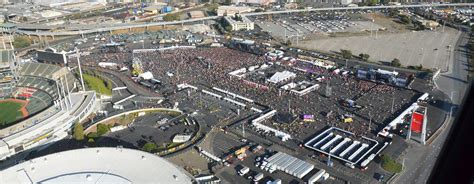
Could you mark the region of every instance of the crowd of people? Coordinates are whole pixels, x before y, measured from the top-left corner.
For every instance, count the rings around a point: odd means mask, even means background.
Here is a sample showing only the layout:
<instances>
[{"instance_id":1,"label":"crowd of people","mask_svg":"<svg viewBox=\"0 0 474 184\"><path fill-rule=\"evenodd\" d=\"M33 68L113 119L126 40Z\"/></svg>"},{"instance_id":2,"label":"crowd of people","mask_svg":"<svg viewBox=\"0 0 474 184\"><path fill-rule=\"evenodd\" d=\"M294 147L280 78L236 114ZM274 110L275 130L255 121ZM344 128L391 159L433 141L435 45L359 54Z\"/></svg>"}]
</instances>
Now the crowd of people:
<instances>
[{"instance_id":1,"label":"crowd of people","mask_svg":"<svg viewBox=\"0 0 474 184\"><path fill-rule=\"evenodd\" d=\"M226 48L197 48L195 49L179 49L162 51L156 52L136 53L134 57L138 57L142 61L143 67L147 70L160 77L162 81L168 81L172 85L184 83L193 84L199 83L209 85L209 84L226 83L228 78L227 73L228 73L237 68L249 66L264 62L262 57Z\"/></svg>"},{"instance_id":2,"label":"crowd of people","mask_svg":"<svg viewBox=\"0 0 474 184\"><path fill-rule=\"evenodd\" d=\"M325 79L319 82L321 86L317 91L301 96L294 95L285 90L280 89L278 85L267 84L263 81L251 78L239 79L235 77L230 77L228 73L238 69L266 63L264 57L251 54L232 49L222 47L220 48L207 48L179 49L138 53L115 53L93 54L82 58L82 62L86 65L96 65L98 61L117 63L121 66L131 66L132 56L141 60L144 70L152 72L154 76L166 85L173 86L184 83L203 86L209 88L218 87L254 100L270 108L282 113L289 113L295 116L300 116L304 114L312 114L315 118L314 124L310 122L287 124L279 124L274 121L268 121L272 126L304 139L316 130L326 126L336 126L353 132L359 135L369 136L371 130L374 136L375 131L386 124L387 118L408 103L416 93L406 89L401 89L387 85L355 79L355 76L338 74L326 69L318 67L302 61L282 62L282 66L296 73L298 77L294 80L306 80L316 83L315 78L321 77ZM340 104L341 99L351 99L364 108L358 109L349 108ZM244 84L243 80L251 81L269 87L264 89L250 85ZM354 120L352 123L343 123L340 116L352 116ZM326 94L326 88L331 88L331 95ZM265 77L270 77L270 73L264 73ZM371 123L369 131L369 122Z\"/></svg>"}]
</instances>

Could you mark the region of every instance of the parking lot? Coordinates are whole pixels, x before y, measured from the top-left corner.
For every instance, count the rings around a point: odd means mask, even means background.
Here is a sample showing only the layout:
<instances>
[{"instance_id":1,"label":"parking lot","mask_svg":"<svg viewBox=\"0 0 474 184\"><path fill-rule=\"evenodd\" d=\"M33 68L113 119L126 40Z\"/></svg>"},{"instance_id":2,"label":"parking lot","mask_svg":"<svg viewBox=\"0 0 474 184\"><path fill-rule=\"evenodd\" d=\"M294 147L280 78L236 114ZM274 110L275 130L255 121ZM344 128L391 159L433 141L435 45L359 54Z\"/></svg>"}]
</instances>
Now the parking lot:
<instances>
[{"instance_id":1,"label":"parking lot","mask_svg":"<svg viewBox=\"0 0 474 184\"><path fill-rule=\"evenodd\" d=\"M274 18L270 19L263 17L256 17L256 24L263 30L272 34L272 36L282 39L286 37L293 41L294 41L298 35L301 39L305 39L312 35L328 35L329 33L344 32L362 32L382 29L382 27L369 20L359 19L354 19L348 14L340 12L334 13L324 13L318 14L314 13L310 13L306 15L299 15L277 16Z\"/></svg>"},{"instance_id":2,"label":"parking lot","mask_svg":"<svg viewBox=\"0 0 474 184\"><path fill-rule=\"evenodd\" d=\"M368 36L347 37L333 38L324 38L299 42L301 44L297 46L307 49L314 49L329 52L340 52L341 49L351 50L354 55L358 55L361 53L366 53L370 55L369 61L380 61L384 64L389 64L394 58L398 58L403 66L417 66L421 64L424 68L438 68L444 70L446 70L449 53L448 50L449 45L453 46L457 36L459 35L458 31L448 27L446 27L444 33L440 27L437 31L422 31L401 33L389 34L378 34L377 38Z\"/></svg>"},{"instance_id":3,"label":"parking lot","mask_svg":"<svg viewBox=\"0 0 474 184\"><path fill-rule=\"evenodd\" d=\"M139 117L130 125L125 129L110 133L105 136L112 138L119 139L124 142L130 143L134 145L140 149L145 143L150 142L154 143L160 147L161 146L172 144L172 140L175 135L180 134L193 135L196 131L196 125L189 124L185 123L174 117L165 114L157 113L154 113ZM98 142L100 144L101 139L99 139Z\"/></svg>"}]
</instances>

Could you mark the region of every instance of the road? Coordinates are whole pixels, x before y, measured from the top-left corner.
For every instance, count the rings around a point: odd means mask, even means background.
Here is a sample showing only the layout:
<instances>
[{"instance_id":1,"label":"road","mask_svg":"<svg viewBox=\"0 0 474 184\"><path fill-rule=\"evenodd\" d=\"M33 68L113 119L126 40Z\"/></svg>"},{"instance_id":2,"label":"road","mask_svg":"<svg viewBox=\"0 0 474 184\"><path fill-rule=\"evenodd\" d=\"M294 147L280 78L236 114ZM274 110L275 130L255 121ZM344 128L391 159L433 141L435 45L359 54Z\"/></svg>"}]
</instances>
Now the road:
<instances>
[{"instance_id":1,"label":"road","mask_svg":"<svg viewBox=\"0 0 474 184\"><path fill-rule=\"evenodd\" d=\"M91 25L90 29L87 29L88 26L83 26L84 30L70 31L60 31L56 32L42 31L32 31L18 30L15 32L28 35L49 36L56 36L79 35L88 34L93 33L106 32L117 30L129 29L136 28L146 28L150 26L154 26L177 25L187 23L191 23L219 18L219 16L211 16L208 17L192 19L176 21L166 22L157 22L134 24L120 24L105 26L107 25ZM288 10L278 11L256 12L248 13L243 13L243 15L252 16L274 14L294 13L301 12L326 11L351 10L364 10L387 9L410 8L435 7L445 7L474 6L474 3L454 3L452 4L428 4L410 5L388 6L374 6L352 7L321 8L307 9ZM96 27L101 26L103 27Z\"/></svg>"},{"instance_id":2,"label":"road","mask_svg":"<svg viewBox=\"0 0 474 184\"><path fill-rule=\"evenodd\" d=\"M448 120L445 128L437 138L433 141L431 145L421 146L416 143L409 143L410 145L407 151L404 162L405 169L401 174L393 183L405 183L424 184L427 180L438 156L442 146L446 139L454 119L454 113ZM469 38L469 29L462 27L463 32L454 47L453 55L449 64L449 70L445 73L441 74L439 78L436 81L438 88L451 98L452 105L444 108L448 112L461 103L467 86L467 64L468 60L467 53L467 45Z\"/></svg>"}]
</instances>

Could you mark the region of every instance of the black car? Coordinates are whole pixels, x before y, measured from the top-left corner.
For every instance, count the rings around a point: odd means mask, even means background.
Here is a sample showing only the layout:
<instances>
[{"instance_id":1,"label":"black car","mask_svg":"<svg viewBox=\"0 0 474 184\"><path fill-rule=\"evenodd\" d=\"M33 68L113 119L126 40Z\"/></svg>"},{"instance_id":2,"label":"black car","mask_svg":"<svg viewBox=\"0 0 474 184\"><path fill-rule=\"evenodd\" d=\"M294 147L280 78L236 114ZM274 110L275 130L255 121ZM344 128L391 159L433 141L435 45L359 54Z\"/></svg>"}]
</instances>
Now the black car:
<instances>
[{"instance_id":1,"label":"black car","mask_svg":"<svg viewBox=\"0 0 474 184\"><path fill-rule=\"evenodd\" d=\"M383 181L384 177L384 175L379 173L375 173L374 176L375 179L380 182Z\"/></svg>"}]
</instances>

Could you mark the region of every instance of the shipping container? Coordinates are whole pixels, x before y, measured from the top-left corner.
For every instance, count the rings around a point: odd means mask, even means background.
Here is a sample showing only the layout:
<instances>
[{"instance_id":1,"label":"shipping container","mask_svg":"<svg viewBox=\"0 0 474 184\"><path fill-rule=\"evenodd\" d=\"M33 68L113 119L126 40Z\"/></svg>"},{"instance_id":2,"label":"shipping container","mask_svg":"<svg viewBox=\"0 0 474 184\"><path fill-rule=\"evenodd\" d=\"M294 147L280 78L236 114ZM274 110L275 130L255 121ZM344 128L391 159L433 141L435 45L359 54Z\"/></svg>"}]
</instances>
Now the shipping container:
<instances>
[{"instance_id":1,"label":"shipping container","mask_svg":"<svg viewBox=\"0 0 474 184\"><path fill-rule=\"evenodd\" d=\"M166 6L162 8L161 13L167 13L172 12L172 7L168 6Z\"/></svg>"}]
</instances>

